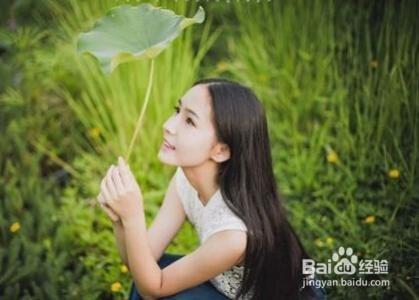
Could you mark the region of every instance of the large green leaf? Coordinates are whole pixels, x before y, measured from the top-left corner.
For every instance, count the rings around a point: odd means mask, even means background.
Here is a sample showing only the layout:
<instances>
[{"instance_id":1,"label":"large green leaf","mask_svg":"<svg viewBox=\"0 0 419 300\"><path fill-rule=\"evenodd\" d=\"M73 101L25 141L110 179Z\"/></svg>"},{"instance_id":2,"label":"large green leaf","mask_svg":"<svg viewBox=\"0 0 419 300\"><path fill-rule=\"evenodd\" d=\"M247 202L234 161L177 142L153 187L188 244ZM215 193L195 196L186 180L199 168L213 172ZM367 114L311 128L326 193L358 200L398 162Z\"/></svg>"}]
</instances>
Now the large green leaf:
<instances>
[{"instance_id":1,"label":"large green leaf","mask_svg":"<svg viewBox=\"0 0 419 300\"><path fill-rule=\"evenodd\" d=\"M205 13L201 5L196 13L192 18L176 15L173 11L154 6L148 3L137 6L123 5L112 9L94 25L91 31L80 34L77 47L78 52L86 52L90 53L98 59L104 72L109 73L113 71L120 63L135 60L146 58L154 58L164 49L181 33L183 29L195 23L202 23L205 18Z\"/></svg>"}]
</instances>

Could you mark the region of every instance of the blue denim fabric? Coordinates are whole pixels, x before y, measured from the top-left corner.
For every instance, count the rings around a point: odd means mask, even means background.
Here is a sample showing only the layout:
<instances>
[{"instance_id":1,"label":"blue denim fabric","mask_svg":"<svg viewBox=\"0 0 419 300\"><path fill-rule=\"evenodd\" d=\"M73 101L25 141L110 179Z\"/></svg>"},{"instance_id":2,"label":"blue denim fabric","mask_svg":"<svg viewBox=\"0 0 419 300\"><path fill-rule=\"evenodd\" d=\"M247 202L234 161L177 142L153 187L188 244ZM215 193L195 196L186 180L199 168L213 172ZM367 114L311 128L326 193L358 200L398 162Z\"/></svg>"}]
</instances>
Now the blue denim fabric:
<instances>
[{"instance_id":1,"label":"blue denim fabric","mask_svg":"<svg viewBox=\"0 0 419 300\"><path fill-rule=\"evenodd\" d=\"M300 298L298 299L305 300L327 300L327 297L325 289L320 287L318 288L314 287L310 287L312 294L300 294Z\"/></svg>"},{"instance_id":2,"label":"blue denim fabric","mask_svg":"<svg viewBox=\"0 0 419 300\"><path fill-rule=\"evenodd\" d=\"M310 287L306 288L304 292L300 292L299 299L300 300L327 300L327 295L326 290L322 287L308 286ZM315 276L315 280L319 280L322 279L318 276Z\"/></svg>"},{"instance_id":3,"label":"blue denim fabric","mask_svg":"<svg viewBox=\"0 0 419 300\"><path fill-rule=\"evenodd\" d=\"M316 294L316 298L314 299L319 300L327 300L327 294L325 289L321 287L319 288L314 288L314 293Z\"/></svg>"},{"instance_id":4,"label":"blue denim fabric","mask_svg":"<svg viewBox=\"0 0 419 300\"><path fill-rule=\"evenodd\" d=\"M170 300L191 300L195 299L206 300L223 300L230 299L220 292L214 287L210 281L206 281L206 282L191 288L185 290L173 295L161 298L159 299ZM169 265L175 261L183 257L183 255L165 253L158 262L159 268L163 268ZM141 296L141 292L137 289L134 283L132 284L129 296L129 300L144 300Z\"/></svg>"}]
</instances>

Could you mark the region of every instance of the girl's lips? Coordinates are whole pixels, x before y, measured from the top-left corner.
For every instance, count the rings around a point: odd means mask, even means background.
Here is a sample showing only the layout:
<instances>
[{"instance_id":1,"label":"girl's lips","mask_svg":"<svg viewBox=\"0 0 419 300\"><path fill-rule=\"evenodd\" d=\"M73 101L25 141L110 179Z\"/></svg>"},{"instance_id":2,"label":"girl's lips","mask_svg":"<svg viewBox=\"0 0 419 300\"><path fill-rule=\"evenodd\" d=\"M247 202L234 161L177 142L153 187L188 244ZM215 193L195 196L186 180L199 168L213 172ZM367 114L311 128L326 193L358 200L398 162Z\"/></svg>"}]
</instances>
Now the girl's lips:
<instances>
[{"instance_id":1,"label":"girl's lips","mask_svg":"<svg viewBox=\"0 0 419 300\"><path fill-rule=\"evenodd\" d=\"M172 150L175 150L175 147L170 144L164 139L164 144L163 144L165 148Z\"/></svg>"}]
</instances>

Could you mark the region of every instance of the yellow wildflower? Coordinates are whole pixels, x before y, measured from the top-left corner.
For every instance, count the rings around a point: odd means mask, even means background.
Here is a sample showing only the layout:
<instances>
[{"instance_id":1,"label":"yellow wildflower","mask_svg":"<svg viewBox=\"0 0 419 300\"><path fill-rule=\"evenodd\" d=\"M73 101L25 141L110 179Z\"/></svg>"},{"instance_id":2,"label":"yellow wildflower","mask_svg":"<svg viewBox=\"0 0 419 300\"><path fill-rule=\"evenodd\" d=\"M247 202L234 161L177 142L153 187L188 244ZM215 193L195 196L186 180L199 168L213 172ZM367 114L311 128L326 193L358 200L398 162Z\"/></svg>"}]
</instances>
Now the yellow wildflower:
<instances>
[{"instance_id":1,"label":"yellow wildflower","mask_svg":"<svg viewBox=\"0 0 419 300\"><path fill-rule=\"evenodd\" d=\"M262 83L266 83L268 80L269 79L267 75L263 73L262 73L260 74L259 74L258 78Z\"/></svg>"},{"instance_id":2,"label":"yellow wildflower","mask_svg":"<svg viewBox=\"0 0 419 300\"><path fill-rule=\"evenodd\" d=\"M217 70L219 71L223 71L227 69L228 64L224 61L219 61L217 64Z\"/></svg>"},{"instance_id":3,"label":"yellow wildflower","mask_svg":"<svg viewBox=\"0 0 419 300\"><path fill-rule=\"evenodd\" d=\"M375 216L371 215L369 216L368 216L364 219L363 223L367 224L374 223L375 221Z\"/></svg>"},{"instance_id":4,"label":"yellow wildflower","mask_svg":"<svg viewBox=\"0 0 419 300\"><path fill-rule=\"evenodd\" d=\"M122 273L127 273L128 271L128 269L126 265L121 265L120 270Z\"/></svg>"},{"instance_id":5,"label":"yellow wildflower","mask_svg":"<svg viewBox=\"0 0 419 300\"><path fill-rule=\"evenodd\" d=\"M330 151L327 155L327 161L330 163L337 163L338 159L339 159L338 156L335 151L331 150L333 151Z\"/></svg>"},{"instance_id":6,"label":"yellow wildflower","mask_svg":"<svg viewBox=\"0 0 419 300\"><path fill-rule=\"evenodd\" d=\"M324 243L320 240L322 239L317 238L315 241L316 246L319 247L323 247Z\"/></svg>"},{"instance_id":7,"label":"yellow wildflower","mask_svg":"<svg viewBox=\"0 0 419 300\"><path fill-rule=\"evenodd\" d=\"M334 240L333 239L332 237L327 237L326 240L326 244L330 246L333 245Z\"/></svg>"},{"instance_id":8,"label":"yellow wildflower","mask_svg":"<svg viewBox=\"0 0 419 300\"><path fill-rule=\"evenodd\" d=\"M18 231L20 228L21 227L19 222L17 222L13 223L10 227L10 231L14 233Z\"/></svg>"},{"instance_id":9,"label":"yellow wildflower","mask_svg":"<svg viewBox=\"0 0 419 300\"><path fill-rule=\"evenodd\" d=\"M112 292L116 292L120 291L122 287L121 283L117 281L118 282L114 282L111 286L111 288Z\"/></svg>"},{"instance_id":10,"label":"yellow wildflower","mask_svg":"<svg viewBox=\"0 0 419 300\"><path fill-rule=\"evenodd\" d=\"M397 169L392 169L388 172L388 176L393 179L398 179L400 176L400 171Z\"/></svg>"},{"instance_id":11,"label":"yellow wildflower","mask_svg":"<svg viewBox=\"0 0 419 300\"><path fill-rule=\"evenodd\" d=\"M378 61L376 60L372 60L370 63L371 68L377 68L378 66Z\"/></svg>"},{"instance_id":12,"label":"yellow wildflower","mask_svg":"<svg viewBox=\"0 0 419 300\"><path fill-rule=\"evenodd\" d=\"M94 128L90 128L88 132L88 134L91 138L95 139L99 137L100 135L100 129L97 127L92 127Z\"/></svg>"}]
</instances>

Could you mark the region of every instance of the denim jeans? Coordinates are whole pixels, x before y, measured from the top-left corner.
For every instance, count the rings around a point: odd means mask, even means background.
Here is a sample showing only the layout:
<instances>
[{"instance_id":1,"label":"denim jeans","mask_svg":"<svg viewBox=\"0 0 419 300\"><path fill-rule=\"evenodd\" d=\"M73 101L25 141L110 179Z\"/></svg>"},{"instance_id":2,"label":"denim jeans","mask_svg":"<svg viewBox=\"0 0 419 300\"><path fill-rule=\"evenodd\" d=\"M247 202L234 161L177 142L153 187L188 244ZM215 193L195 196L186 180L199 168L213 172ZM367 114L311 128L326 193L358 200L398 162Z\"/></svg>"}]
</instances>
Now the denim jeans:
<instances>
[{"instance_id":1,"label":"denim jeans","mask_svg":"<svg viewBox=\"0 0 419 300\"><path fill-rule=\"evenodd\" d=\"M304 289L304 291L300 292L298 300L327 300L327 295L326 290L322 287L317 287L313 286L309 286L308 288ZM316 280L321 280L322 278L317 275L316 274L315 279Z\"/></svg>"},{"instance_id":2,"label":"denim jeans","mask_svg":"<svg viewBox=\"0 0 419 300\"><path fill-rule=\"evenodd\" d=\"M230 299L220 292L214 287L210 281L207 281L203 283L196 286L179 292L173 295L161 298L159 299L168 300L197 300L195 299L204 300L225 300ZM327 300L325 288L320 288L310 287L312 291L307 294L301 294L299 299L304 300ZM177 260L183 257L183 255L175 254L164 253L158 262L158 264L162 269ZM134 283L132 283L130 292L129 296L129 300L144 300L141 296L141 292L137 289Z\"/></svg>"},{"instance_id":3,"label":"denim jeans","mask_svg":"<svg viewBox=\"0 0 419 300\"><path fill-rule=\"evenodd\" d=\"M223 300L230 299L220 292L214 287L210 281L207 281L203 283L191 288L184 290L172 295L161 298L159 299L170 300L190 300L194 299L207 300ZM177 260L183 257L183 255L165 253L158 262L158 264L162 269ZM141 296L141 292L137 289L134 283L132 283L130 292L129 296L129 300L144 300Z\"/></svg>"}]
</instances>

